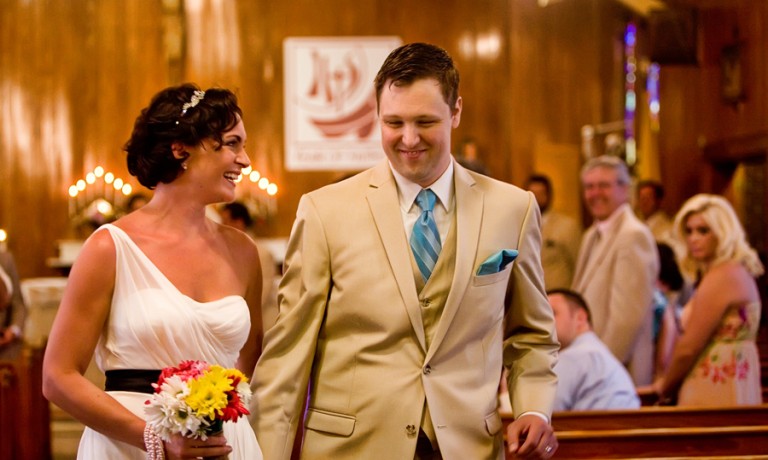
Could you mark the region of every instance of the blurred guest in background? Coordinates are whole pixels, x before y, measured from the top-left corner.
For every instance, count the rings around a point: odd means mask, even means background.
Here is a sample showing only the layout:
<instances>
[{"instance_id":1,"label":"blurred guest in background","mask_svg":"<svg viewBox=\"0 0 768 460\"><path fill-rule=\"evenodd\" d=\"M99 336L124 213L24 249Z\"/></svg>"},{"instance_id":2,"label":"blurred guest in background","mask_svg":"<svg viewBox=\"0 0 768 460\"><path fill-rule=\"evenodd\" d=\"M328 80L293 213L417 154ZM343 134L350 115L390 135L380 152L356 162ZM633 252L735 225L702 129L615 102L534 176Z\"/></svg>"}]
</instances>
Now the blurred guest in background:
<instances>
[{"instance_id":1,"label":"blurred guest in background","mask_svg":"<svg viewBox=\"0 0 768 460\"><path fill-rule=\"evenodd\" d=\"M634 214L629 205L630 176L626 164L617 157L605 155L589 160L582 169L581 178L586 206L595 221L583 237L572 288L582 295L591 309L594 331L621 362L627 366L636 385L647 385L652 382L654 362L653 321L654 291L658 273L659 261L655 242L648 228Z\"/></svg>"},{"instance_id":2,"label":"blurred guest in background","mask_svg":"<svg viewBox=\"0 0 768 460\"><path fill-rule=\"evenodd\" d=\"M136 193L131 195L127 202L126 208L126 212L129 213L141 208L149 202L149 198L145 195L141 193Z\"/></svg>"},{"instance_id":3,"label":"blurred guest in background","mask_svg":"<svg viewBox=\"0 0 768 460\"><path fill-rule=\"evenodd\" d=\"M553 193L551 182L547 176L537 174L529 177L526 184L526 188L533 193L539 206L542 216L541 230L542 236L541 256L546 289L567 288L571 286L580 244L582 231L580 226L575 219L551 209L551 205Z\"/></svg>"},{"instance_id":4,"label":"blurred guest in background","mask_svg":"<svg viewBox=\"0 0 768 460\"><path fill-rule=\"evenodd\" d=\"M674 223L675 236L685 241L686 250L680 265L684 273L696 279L694 294L684 309L681 320L682 332L676 344L667 373L652 386L662 402L672 401L677 394L678 405L697 406L751 405L761 403L760 363L756 343L756 337L760 319L761 303L756 278L765 271L753 248L748 243L742 226L730 203L721 196L699 194L688 200L677 214Z\"/></svg>"},{"instance_id":5,"label":"blurred guest in background","mask_svg":"<svg viewBox=\"0 0 768 460\"><path fill-rule=\"evenodd\" d=\"M664 190L663 186L660 182L652 180L644 180L639 182L636 189L637 199L636 205L638 214L642 220L647 224L656 241L668 241L671 237L672 223L671 219L661 208L661 203L664 196Z\"/></svg>"},{"instance_id":6,"label":"blurred guest in background","mask_svg":"<svg viewBox=\"0 0 768 460\"><path fill-rule=\"evenodd\" d=\"M23 343L22 339L24 322L26 314L26 309L20 288L19 277L13 255L6 251L0 251L0 359L9 360L15 359L20 351Z\"/></svg>"},{"instance_id":7,"label":"blurred guest in background","mask_svg":"<svg viewBox=\"0 0 768 460\"><path fill-rule=\"evenodd\" d=\"M656 355L655 376L660 376L666 371L676 339L681 329L680 324L680 318L683 306L688 300L691 294L691 286L684 278L677 263L674 251L670 245L659 242L657 246L660 259L660 268L657 283L657 291L660 298L658 302L659 310L655 310L654 334L656 346Z\"/></svg>"},{"instance_id":8,"label":"blurred guest in background","mask_svg":"<svg viewBox=\"0 0 768 460\"><path fill-rule=\"evenodd\" d=\"M554 369L558 377L558 383L554 411L585 410L632 409L640 407L640 401L634 384L626 369L591 329L591 317L588 306L584 300L578 293L565 289L556 289L548 292L548 298L554 313L558 340L562 343L558 361Z\"/></svg>"},{"instance_id":9,"label":"blurred guest in background","mask_svg":"<svg viewBox=\"0 0 768 460\"><path fill-rule=\"evenodd\" d=\"M266 330L274 324L278 314L277 303L276 283L278 274L276 263L267 246L256 237L253 231L254 222L247 206L241 202L236 201L224 204L219 211L222 223L233 227L244 232L252 238L257 245L262 271L263 282L262 293L262 314L264 329Z\"/></svg>"},{"instance_id":10,"label":"blurred guest in background","mask_svg":"<svg viewBox=\"0 0 768 460\"><path fill-rule=\"evenodd\" d=\"M485 175L489 175L488 169L480 158L478 145L475 139L470 137L463 140L461 144L460 143L459 153L456 157L456 161L467 169Z\"/></svg>"}]
</instances>

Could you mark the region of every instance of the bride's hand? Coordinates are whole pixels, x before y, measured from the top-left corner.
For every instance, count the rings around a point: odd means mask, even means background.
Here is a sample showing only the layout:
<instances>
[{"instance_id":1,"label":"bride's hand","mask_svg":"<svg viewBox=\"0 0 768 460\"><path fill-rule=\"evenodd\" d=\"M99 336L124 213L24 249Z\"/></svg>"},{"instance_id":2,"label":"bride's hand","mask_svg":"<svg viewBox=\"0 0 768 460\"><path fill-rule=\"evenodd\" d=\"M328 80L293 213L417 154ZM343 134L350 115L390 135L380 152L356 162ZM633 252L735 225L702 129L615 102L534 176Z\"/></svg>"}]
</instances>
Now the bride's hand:
<instances>
[{"instance_id":1,"label":"bride's hand","mask_svg":"<svg viewBox=\"0 0 768 460\"><path fill-rule=\"evenodd\" d=\"M174 434L170 441L164 443L165 449L166 459L184 459L204 457L212 457L221 456L229 454L232 450L223 434L214 435L208 436L205 441L200 439L188 438L178 434Z\"/></svg>"}]
</instances>

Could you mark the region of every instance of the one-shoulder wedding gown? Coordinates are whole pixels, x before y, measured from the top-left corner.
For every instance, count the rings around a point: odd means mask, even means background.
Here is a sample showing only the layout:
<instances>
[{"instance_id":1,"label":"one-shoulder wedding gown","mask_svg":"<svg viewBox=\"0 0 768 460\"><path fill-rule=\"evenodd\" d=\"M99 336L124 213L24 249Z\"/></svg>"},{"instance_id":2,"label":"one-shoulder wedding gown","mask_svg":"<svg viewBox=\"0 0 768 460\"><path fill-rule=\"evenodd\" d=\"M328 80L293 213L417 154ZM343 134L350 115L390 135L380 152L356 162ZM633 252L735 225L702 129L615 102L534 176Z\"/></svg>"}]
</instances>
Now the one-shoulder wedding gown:
<instances>
[{"instance_id":1,"label":"one-shoulder wedding gown","mask_svg":"<svg viewBox=\"0 0 768 460\"><path fill-rule=\"evenodd\" d=\"M248 306L242 297L233 295L209 302L198 302L181 293L139 248L121 228L108 224L98 230L109 230L116 248L116 271L115 286L110 314L95 351L95 361L101 371L121 369L158 369L176 365L183 360L200 360L232 368L249 333L250 323ZM87 427L81 439L77 459L147 459L145 451L103 435ZM262 455L253 431L247 419L243 417L237 423L224 423L224 434L233 449L229 460L260 460ZM144 418L144 404L149 394L124 391L107 392L137 416Z\"/></svg>"}]
</instances>

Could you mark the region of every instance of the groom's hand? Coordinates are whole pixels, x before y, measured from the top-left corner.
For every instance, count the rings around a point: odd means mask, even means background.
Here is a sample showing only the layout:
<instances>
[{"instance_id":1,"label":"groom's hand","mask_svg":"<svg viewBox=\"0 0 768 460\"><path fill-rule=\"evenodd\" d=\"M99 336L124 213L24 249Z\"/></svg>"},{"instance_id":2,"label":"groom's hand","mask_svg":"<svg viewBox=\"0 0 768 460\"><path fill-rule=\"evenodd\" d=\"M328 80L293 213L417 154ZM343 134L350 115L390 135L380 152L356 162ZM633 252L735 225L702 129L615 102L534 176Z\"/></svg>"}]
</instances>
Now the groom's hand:
<instances>
[{"instance_id":1,"label":"groom's hand","mask_svg":"<svg viewBox=\"0 0 768 460\"><path fill-rule=\"evenodd\" d=\"M557 449L558 445L554 432L550 424L540 417L532 414L526 414L516 419L508 426L507 431L508 452L513 455L513 458L534 459L547 459L551 457Z\"/></svg>"}]
</instances>

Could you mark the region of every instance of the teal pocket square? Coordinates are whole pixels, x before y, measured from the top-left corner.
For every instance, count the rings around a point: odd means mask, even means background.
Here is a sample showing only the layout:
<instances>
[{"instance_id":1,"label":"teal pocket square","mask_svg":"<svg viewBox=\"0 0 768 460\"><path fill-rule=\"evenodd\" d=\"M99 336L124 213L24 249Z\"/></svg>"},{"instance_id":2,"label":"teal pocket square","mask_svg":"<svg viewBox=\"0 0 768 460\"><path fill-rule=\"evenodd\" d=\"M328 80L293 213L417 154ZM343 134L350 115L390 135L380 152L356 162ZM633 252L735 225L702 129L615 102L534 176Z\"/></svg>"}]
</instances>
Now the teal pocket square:
<instances>
[{"instance_id":1,"label":"teal pocket square","mask_svg":"<svg viewBox=\"0 0 768 460\"><path fill-rule=\"evenodd\" d=\"M478 276L496 273L501 271L518 256L518 250L504 249L494 254L484 261L477 272Z\"/></svg>"}]
</instances>

